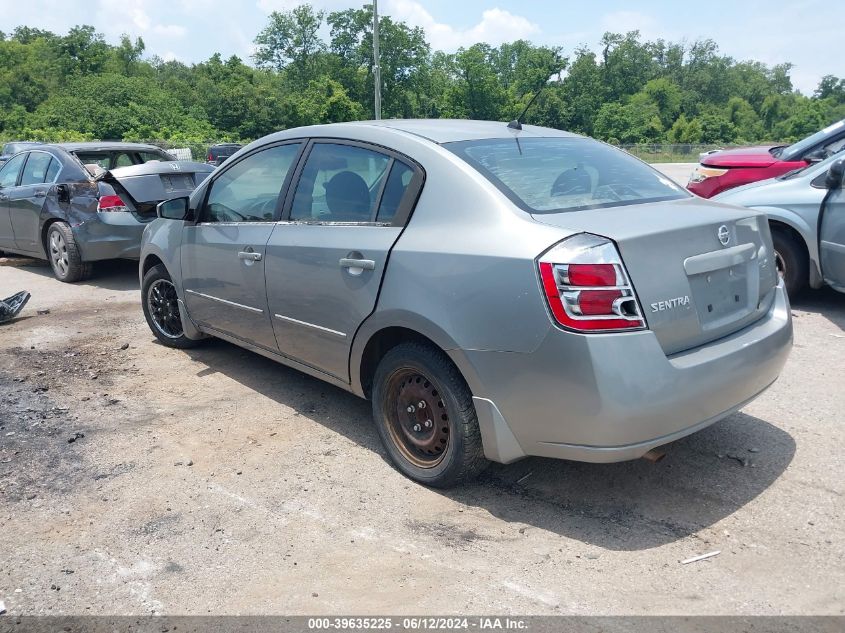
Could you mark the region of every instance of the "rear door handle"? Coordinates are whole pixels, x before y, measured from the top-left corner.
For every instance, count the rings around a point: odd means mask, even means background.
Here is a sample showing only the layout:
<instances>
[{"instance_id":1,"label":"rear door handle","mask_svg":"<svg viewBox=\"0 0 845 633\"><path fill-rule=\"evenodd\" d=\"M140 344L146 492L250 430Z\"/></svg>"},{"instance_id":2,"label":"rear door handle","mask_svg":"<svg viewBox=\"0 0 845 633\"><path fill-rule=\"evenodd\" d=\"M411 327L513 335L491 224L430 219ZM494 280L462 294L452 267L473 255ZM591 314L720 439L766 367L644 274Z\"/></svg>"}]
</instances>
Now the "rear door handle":
<instances>
[{"instance_id":1,"label":"rear door handle","mask_svg":"<svg viewBox=\"0 0 845 633\"><path fill-rule=\"evenodd\" d=\"M375 270L375 261L366 259L340 258L339 263L340 267L345 268L356 268L368 270Z\"/></svg>"},{"instance_id":2,"label":"rear door handle","mask_svg":"<svg viewBox=\"0 0 845 633\"><path fill-rule=\"evenodd\" d=\"M37 190L33 195L33 197L38 198L45 198L47 194L46 191L41 190Z\"/></svg>"},{"instance_id":3,"label":"rear door handle","mask_svg":"<svg viewBox=\"0 0 845 633\"><path fill-rule=\"evenodd\" d=\"M262 257L262 254L258 252L248 251L239 251L238 254L238 258L242 260L253 261L261 261Z\"/></svg>"}]
</instances>

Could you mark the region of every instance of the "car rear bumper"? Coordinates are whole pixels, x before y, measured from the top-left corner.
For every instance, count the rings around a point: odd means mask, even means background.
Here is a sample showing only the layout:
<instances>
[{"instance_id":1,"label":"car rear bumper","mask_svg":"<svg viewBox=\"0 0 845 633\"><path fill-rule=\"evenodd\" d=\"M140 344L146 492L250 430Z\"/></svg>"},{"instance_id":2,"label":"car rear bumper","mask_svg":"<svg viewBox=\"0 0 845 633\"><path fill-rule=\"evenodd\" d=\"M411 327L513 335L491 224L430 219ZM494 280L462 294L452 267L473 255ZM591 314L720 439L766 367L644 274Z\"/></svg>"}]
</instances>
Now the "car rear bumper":
<instances>
[{"instance_id":1,"label":"car rear bumper","mask_svg":"<svg viewBox=\"0 0 845 633\"><path fill-rule=\"evenodd\" d=\"M97 213L96 216L72 228L84 261L92 261L123 258L130 259L138 259L140 255L141 238L148 222L140 221L132 212L110 212L106 213Z\"/></svg>"},{"instance_id":2,"label":"car rear bumper","mask_svg":"<svg viewBox=\"0 0 845 633\"><path fill-rule=\"evenodd\" d=\"M792 342L792 319L787 297L781 283L776 290L774 300L766 316L742 330L698 348L667 357L652 332L598 335L572 334L553 329L536 351L526 354L483 351L465 351L452 354L458 364L469 364L465 374L473 392L487 457L505 463L527 455L534 455L594 462L610 462L638 458L652 448L667 443L701 429L738 410L774 382L786 361Z\"/></svg>"}]
</instances>

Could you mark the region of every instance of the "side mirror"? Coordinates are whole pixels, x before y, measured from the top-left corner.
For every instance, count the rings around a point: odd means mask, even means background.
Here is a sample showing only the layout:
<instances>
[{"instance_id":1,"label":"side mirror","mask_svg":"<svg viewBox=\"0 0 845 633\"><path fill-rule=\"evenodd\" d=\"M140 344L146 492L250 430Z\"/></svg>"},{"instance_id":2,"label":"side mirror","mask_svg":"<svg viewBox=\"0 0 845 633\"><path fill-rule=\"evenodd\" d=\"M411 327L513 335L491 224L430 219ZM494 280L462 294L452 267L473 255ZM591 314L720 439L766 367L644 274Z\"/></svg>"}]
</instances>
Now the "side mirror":
<instances>
[{"instance_id":1,"label":"side mirror","mask_svg":"<svg viewBox=\"0 0 845 633\"><path fill-rule=\"evenodd\" d=\"M189 197L179 197L159 203L157 206L157 216L160 218L176 220L191 220L191 214L189 204Z\"/></svg>"},{"instance_id":2,"label":"side mirror","mask_svg":"<svg viewBox=\"0 0 845 633\"><path fill-rule=\"evenodd\" d=\"M70 187L66 184L63 183L56 186L57 198L59 203L69 203L71 198L70 193Z\"/></svg>"},{"instance_id":3,"label":"side mirror","mask_svg":"<svg viewBox=\"0 0 845 633\"><path fill-rule=\"evenodd\" d=\"M839 159L830 166L825 179L825 187L828 189L837 189L843 186L843 175L845 175L845 159Z\"/></svg>"},{"instance_id":4,"label":"side mirror","mask_svg":"<svg viewBox=\"0 0 845 633\"><path fill-rule=\"evenodd\" d=\"M823 161L828 157L827 152L823 149L818 149L805 155L803 158L805 161L811 164Z\"/></svg>"}]
</instances>

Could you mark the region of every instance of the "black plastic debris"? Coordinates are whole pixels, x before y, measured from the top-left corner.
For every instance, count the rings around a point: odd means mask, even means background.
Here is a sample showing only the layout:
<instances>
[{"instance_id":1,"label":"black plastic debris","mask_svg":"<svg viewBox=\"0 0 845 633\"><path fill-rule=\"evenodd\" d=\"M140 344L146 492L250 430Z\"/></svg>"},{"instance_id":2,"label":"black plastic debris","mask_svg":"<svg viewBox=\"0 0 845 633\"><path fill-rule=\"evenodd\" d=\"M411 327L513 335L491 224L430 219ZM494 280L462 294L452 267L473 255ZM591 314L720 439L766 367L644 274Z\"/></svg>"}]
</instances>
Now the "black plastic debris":
<instances>
[{"instance_id":1,"label":"black plastic debris","mask_svg":"<svg viewBox=\"0 0 845 633\"><path fill-rule=\"evenodd\" d=\"M0 323L4 323L12 320L18 315L31 297L30 292L22 291L0 301Z\"/></svg>"}]
</instances>

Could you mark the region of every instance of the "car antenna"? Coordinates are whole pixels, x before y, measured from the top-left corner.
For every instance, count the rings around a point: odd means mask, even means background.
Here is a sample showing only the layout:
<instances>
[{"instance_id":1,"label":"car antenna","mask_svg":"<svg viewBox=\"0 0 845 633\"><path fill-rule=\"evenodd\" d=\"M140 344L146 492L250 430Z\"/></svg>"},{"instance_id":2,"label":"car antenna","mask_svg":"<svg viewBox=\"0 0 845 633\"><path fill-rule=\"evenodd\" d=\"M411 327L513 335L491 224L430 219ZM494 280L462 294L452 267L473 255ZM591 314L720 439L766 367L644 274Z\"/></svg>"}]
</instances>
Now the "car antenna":
<instances>
[{"instance_id":1,"label":"car antenna","mask_svg":"<svg viewBox=\"0 0 845 633\"><path fill-rule=\"evenodd\" d=\"M507 124L508 128L516 130L522 130L522 120L537 98L551 81L555 74L559 75L562 70L557 73L553 73L534 94L518 117Z\"/></svg>"},{"instance_id":2,"label":"car antenna","mask_svg":"<svg viewBox=\"0 0 845 633\"><path fill-rule=\"evenodd\" d=\"M507 125L508 128L516 130L523 130L521 121L524 117L529 109L533 104L536 99L541 93L544 89L546 84L537 90L523 110L517 118L509 122Z\"/></svg>"}]
</instances>

